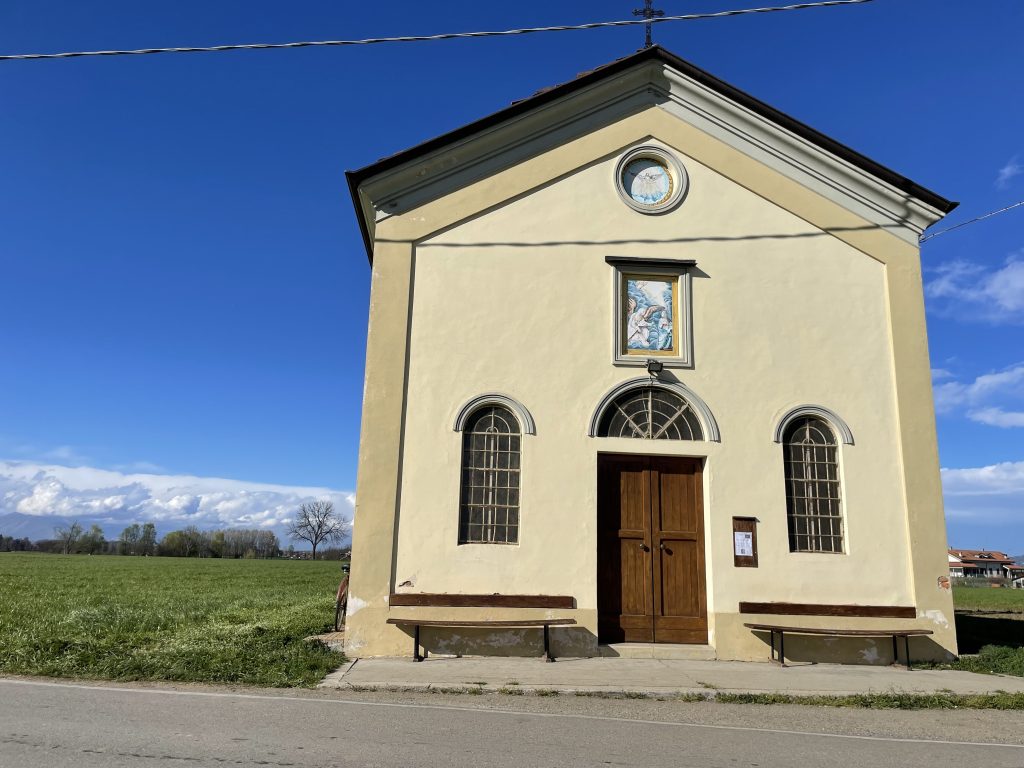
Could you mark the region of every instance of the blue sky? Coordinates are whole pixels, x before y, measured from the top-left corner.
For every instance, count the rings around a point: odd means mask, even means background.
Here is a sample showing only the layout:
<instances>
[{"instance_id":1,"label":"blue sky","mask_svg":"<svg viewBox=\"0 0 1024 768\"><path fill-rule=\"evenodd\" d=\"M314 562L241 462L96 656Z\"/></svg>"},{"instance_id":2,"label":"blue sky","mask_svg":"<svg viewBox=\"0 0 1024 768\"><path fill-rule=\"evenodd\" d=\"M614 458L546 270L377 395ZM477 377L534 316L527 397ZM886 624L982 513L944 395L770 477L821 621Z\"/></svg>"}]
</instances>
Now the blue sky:
<instances>
[{"instance_id":1,"label":"blue sky","mask_svg":"<svg viewBox=\"0 0 1024 768\"><path fill-rule=\"evenodd\" d=\"M18 469L0 473L2 514L22 505L86 516L115 508L124 488L142 486L166 507L171 487L200 500L187 508L205 524L280 523L255 490L225 512L203 505L209 477L269 484L290 501L307 489L334 489L345 500L355 484L369 272L342 173L482 116L545 87L633 51L643 42L641 28L498 39L336 48L0 63L0 350L0 458ZM961 204L945 225L1024 199L1024 104L1017 93L1024 70L1024 3L878 0L863 6L658 25L655 40L698 65ZM938 423L952 545L1024 550L1024 208L924 244L931 352L939 405ZM538 3L314 2L11 2L0 5L0 53L347 38L627 19L638 1ZM750 7L741 0L663 0L668 14ZM93 467L95 476L61 474L60 466ZM46 489L25 479L25 466L37 466Z\"/></svg>"}]
</instances>

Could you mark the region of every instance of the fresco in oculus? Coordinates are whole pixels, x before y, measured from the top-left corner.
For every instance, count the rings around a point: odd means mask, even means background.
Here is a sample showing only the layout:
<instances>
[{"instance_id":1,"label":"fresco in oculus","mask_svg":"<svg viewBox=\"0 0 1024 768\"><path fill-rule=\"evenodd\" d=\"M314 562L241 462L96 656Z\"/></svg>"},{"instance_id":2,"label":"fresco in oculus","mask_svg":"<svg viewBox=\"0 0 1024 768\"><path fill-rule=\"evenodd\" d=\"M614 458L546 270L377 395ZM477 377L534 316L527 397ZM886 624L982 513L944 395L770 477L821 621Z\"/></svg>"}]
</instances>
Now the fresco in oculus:
<instances>
[{"instance_id":1,"label":"fresco in oculus","mask_svg":"<svg viewBox=\"0 0 1024 768\"><path fill-rule=\"evenodd\" d=\"M630 162L626 167L623 174L624 187L628 195L637 203L652 206L660 204L670 196L672 189L672 180L666 166L658 161L646 158L642 158Z\"/></svg>"},{"instance_id":2,"label":"fresco in oculus","mask_svg":"<svg viewBox=\"0 0 1024 768\"><path fill-rule=\"evenodd\" d=\"M645 352L675 353L674 298L677 282L675 278L642 278L626 276L625 281L626 296L625 309L625 344L627 353Z\"/></svg>"}]
</instances>

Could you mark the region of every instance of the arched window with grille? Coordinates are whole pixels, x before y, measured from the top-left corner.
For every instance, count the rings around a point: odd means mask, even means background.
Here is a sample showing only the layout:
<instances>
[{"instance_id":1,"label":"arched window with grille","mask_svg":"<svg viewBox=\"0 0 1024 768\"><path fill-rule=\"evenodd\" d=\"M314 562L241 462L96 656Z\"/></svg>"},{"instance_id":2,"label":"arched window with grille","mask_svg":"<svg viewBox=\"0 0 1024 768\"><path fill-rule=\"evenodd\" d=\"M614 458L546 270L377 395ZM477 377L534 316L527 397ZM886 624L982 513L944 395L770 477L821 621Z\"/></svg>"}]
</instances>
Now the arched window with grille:
<instances>
[{"instance_id":1,"label":"arched window with grille","mask_svg":"<svg viewBox=\"0 0 1024 768\"><path fill-rule=\"evenodd\" d=\"M837 440L834 432L827 422L815 416L802 416L791 421L786 427L783 438L789 542L791 552L844 553L844 542Z\"/></svg>"},{"instance_id":2,"label":"arched window with grille","mask_svg":"<svg viewBox=\"0 0 1024 768\"><path fill-rule=\"evenodd\" d=\"M459 544L479 543L514 544L518 543L521 438L520 424L511 410L501 405L487 404L472 412L462 425L463 439L461 474Z\"/></svg>"},{"instance_id":3,"label":"arched window with grille","mask_svg":"<svg viewBox=\"0 0 1024 768\"><path fill-rule=\"evenodd\" d=\"M597 437L620 437L646 439L684 440L703 440L703 432L696 414L688 401L674 391L649 385L631 388L618 396L605 407L597 428Z\"/></svg>"}]
</instances>

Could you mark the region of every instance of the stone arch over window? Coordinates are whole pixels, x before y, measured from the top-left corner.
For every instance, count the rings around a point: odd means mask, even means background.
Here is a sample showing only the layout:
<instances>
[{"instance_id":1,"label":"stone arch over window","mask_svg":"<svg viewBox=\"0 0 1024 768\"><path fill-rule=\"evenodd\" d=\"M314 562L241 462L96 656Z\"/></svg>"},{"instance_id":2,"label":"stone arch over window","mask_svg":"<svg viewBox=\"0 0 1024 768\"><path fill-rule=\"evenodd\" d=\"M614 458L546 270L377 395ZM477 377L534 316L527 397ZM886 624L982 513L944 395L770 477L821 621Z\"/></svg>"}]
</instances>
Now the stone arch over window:
<instances>
[{"instance_id":1,"label":"stone arch over window","mask_svg":"<svg viewBox=\"0 0 1024 768\"><path fill-rule=\"evenodd\" d=\"M536 427L533 417L524 405L510 396L500 393L485 393L473 398L461 407L454 422L454 431L463 432L470 416L480 407L486 405L496 405L501 406L513 412L516 416L524 434L536 435Z\"/></svg>"},{"instance_id":2,"label":"stone arch over window","mask_svg":"<svg viewBox=\"0 0 1024 768\"><path fill-rule=\"evenodd\" d=\"M721 442L720 431L711 410L697 394L680 382L669 382L639 377L622 383L607 393L599 403L590 421L588 435L592 437L630 437L644 439L706 440Z\"/></svg>"},{"instance_id":3,"label":"stone arch over window","mask_svg":"<svg viewBox=\"0 0 1024 768\"><path fill-rule=\"evenodd\" d=\"M824 419L816 415L800 415L789 421L782 435L790 552L817 552L842 554L844 549L841 482L838 459L838 441L832 426Z\"/></svg>"},{"instance_id":4,"label":"stone arch over window","mask_svg":"<svg viewBox=\"0 0 1024 768\"><path fill-rule=\"evenodd\" d=\"M792 423L802 417L816 417L827 422L840 439L843 444L854 445L854 438L852 432L846 422L836 413L830 409L817 405L800 405L786 412L775 427L774 442L779 443L783 442L785 432Z\"/></svg>"},{"instance_id":5,"label":"stone arch over window","mask_svg":"<svg viewBox=\"0 0 1024 768\"><path fill-rule=\"evenodd\" d=\"M501 403L483 402L464 414L460 413L456 426L462 433L462 454L460 475L459 544L518 544L520 479L521 467L521 423L510 408Z\"/></svg>"}]
</instances>

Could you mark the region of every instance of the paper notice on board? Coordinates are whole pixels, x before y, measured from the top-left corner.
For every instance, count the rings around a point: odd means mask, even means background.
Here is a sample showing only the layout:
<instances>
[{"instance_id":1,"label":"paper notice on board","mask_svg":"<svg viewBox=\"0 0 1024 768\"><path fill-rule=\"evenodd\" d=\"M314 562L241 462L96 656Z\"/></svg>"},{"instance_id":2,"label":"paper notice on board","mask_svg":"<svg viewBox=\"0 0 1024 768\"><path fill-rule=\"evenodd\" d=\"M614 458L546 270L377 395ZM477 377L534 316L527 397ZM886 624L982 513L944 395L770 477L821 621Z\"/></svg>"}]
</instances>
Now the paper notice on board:
<instances>
[{"instance_id":1,"label":"paper notice on board","mask_svg":"<svg viewBox=\"0 0 1024 768\"><path fill-rule=\"evenodd\" d=\"M740 556L753 557L753 533L738 531L734 533L734 550L736 556Z\"/></svg>"}]
</instances>

